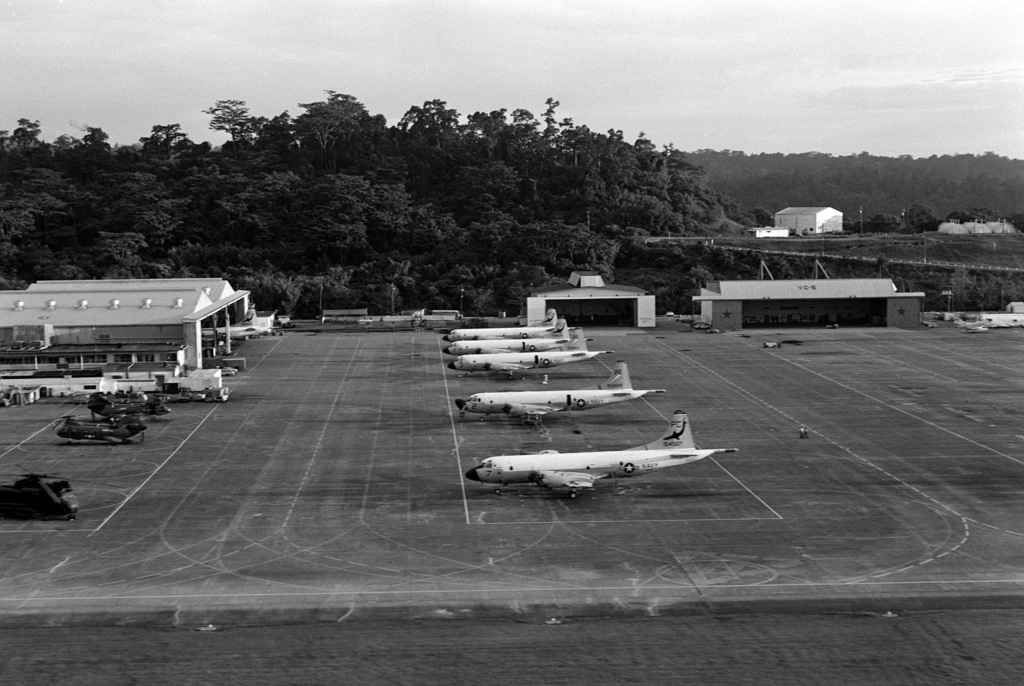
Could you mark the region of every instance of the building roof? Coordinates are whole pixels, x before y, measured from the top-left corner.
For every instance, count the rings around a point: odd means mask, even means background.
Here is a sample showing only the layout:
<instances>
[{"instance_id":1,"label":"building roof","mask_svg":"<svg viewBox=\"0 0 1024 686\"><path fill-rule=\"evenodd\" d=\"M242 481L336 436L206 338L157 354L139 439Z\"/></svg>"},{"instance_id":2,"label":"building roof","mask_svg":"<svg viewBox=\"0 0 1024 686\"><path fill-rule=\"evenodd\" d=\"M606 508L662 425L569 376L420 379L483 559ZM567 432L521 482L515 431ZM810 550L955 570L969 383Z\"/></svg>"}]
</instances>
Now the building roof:
<instances>
[{"instance_id":1,"label":"building roof","mask_svg":"<svg viewBox=\"0 0 1024 686\"><path fill-rule=\"evenodd\" d=\"M595 297L599 298L632 297L639 295L647 295L646 289L629 286L608 284L602 287L559 285L534 288L530 293L531 296L543 295L549 298L561 294L569 298L580 298Z\"/></svg>"},{"instance_id":2,"label":"building roof","mask_svg":"<svg viewBox=\"0 0 1024 686\"><path fill-rule=\"evenodd\" d=\"M830 210L834 212L839 212L832 207L789 207L775 213L776 216L781 215L795 215L816 214L823 211Z\"/></svg>"},{"instance_id":3,"label":"building roof","mask_svg":"<svg viewBox=\"0 0 1024 686\"><path fill-rule=\"evenodd\" d=\"M891 279L804 279L800 280L764 280L718 281L708 282L706 286L694 300L762 300L766 299L779 300L857 298L924 298L924 292L899 293Z\"/></svg>"},{"instance_id":4,"label":"building roof","mask_svg":"<svg viewBox=\"0 0 1024 686\"><path fill-rule=\"evenodd\" d=\"M138 279L40 281L21 291L0 291L0 326L113 326L179 324L191 316L208 313L246 296L247 291L235 291L226 280L216 278L180 279Z\"/></svg>"}]
</instances>

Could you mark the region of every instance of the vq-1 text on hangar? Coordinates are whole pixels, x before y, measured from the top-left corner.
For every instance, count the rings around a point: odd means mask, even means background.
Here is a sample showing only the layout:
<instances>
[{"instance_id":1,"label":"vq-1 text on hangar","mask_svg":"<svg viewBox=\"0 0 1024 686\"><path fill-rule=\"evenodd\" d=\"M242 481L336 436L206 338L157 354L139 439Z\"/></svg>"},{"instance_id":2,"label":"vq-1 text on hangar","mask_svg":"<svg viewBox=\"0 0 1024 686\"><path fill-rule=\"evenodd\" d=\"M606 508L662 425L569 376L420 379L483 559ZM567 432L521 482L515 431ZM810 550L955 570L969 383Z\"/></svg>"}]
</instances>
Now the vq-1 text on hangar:
<instances>
[{"instance_id":1,"label":"vq-1 text on hangar","mask_svg":"<svg viewBox=\"0 0 1024 686\"><path fill-rule=\"evenodd\" d=\"M892 279L878 279L828 279L711 281L693 300L700 303L702 320L718 330L735 330L756 326L803 326L825 324L901 327L916 327L920 325L920 315L924 292L898 292Z\"/></svg>"}]
</instances>

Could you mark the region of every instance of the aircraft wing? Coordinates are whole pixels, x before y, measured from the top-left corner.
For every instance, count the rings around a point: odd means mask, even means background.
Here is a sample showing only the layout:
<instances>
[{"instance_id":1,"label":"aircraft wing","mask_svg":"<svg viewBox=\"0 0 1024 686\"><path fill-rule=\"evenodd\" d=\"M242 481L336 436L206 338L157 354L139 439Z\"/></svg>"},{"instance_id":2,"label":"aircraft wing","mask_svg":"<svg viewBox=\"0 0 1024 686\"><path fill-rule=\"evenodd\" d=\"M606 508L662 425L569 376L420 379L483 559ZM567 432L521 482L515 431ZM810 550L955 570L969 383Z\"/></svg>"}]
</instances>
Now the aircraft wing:
<instances>
[{"instance_id":1,"label":"aircraft wing","mask_svg":"<svg viewBox=\"0 0 1024 686\"><path fill-rule=\"evenodd\" d=\"M590 488L594 488L594 482L605 475L591 473L564 471L542 471L538 473L538 482L543 485L549 488L567 488L571 489Z\"/></svg>"},{"instance_id":2,"label":"aircraft wing","mask_svg":"<svg viewBox=\"0 0 1024 686\"><path fill-rule=\"evenodd\" d=\"M717 453L736 452L736 448L727 448L725 449L708 449L671 453L668 457L679 462L677 464L685 464L703 459Z\"/></svg>"},{"instance_id":3,"label":"aircraft wing","mask_svg":"<svg viewBox=\"0 0 1024 686\"><path fill-rule=\"evenodd\" d=\"M518 362L506 361L493 361L484 363L483 368L484 371L517 371L529 369L531 367Z\"/></svg>"},{"instance_id":4,"label":"aircraft wing","mask_svg":"<svg viewBox=\"0 0 1024 686\"><path fill-rule=\"evenodd\" d=\"M544 415L549 413L559 411L565 407L561 405L555 406L544 404L514 403L505 405L505 411L509 414L514 416L529 415Z\"/></svg>"}]
</instances>

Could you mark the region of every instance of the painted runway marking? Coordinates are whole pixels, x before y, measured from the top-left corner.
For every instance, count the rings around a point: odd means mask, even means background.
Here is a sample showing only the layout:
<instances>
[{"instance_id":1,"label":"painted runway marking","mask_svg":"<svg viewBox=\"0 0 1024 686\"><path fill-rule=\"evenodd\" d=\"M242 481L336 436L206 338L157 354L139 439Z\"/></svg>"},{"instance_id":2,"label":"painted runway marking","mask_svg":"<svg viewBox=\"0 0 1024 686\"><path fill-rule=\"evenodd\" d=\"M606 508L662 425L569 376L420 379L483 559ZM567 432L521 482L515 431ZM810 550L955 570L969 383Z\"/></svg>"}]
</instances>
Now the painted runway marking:
<instances>
[{"instance_id":1,"label":"painted runway marking","mask_svg":"<svg viewBox=\"0 0 1024 686\"><path fill-rule=\"evenodd\" d=\"M960 541L950 549L950 552L957 550L966 542L970 534L967 518L955 509L931 496L903 480L849 448L818 432L814 432L819 437L846 453L856 460L885 475L895 482L912 491L941 508L957 516L963 524L963 535ZM868 398L882 405L903 413L930 425L962 438L967 441L1001 455L1009 457L993 449L959 435L952 431L899 409L888 403L815 371L787 359L790 364L848 390ZM754 402L788 418L787 413L710 368L690 358L691 362L702 368L705 372L718 378ZM887 571L867 576L884 576L893 572ZM911 568L922 563L918 560ZM675 355L680 354L672 350Z\"/></svg>"},{"instance_id":2,"label":"painted runway marking","mask_svg":"<svg viewBox=\"0 0 1024 686\"><path fill-rule=\"evenodd\" d=\"M48 573L52 574L55 571L61 567L65 564L70 560L70 557L65 557L62 561L50 569Z\"/></svg>"},{"instance_id":3,"label":"painted runway marking","mask_svg":"<svg viewBox=\"0 0 1024 686\"><path fill-rule=\"evenodd\" d=\"M331 420L335 413L341 396L346 387L344 383L348 378L352 368L356 354L362 345L364 339L360 339L356 346L352 350L342 379L338 384L330 405L320 433L316 442L302 478L291 501L289 508L278 530L282 532L287 530L291 518L298 503L303 490L311 477L315 465L321 452L326 433L331 426Z\"/></svg>"},{"instance_id":4,"label":"painted runway marking","mask_svg":"<svg viewBox=\"0 0 1024 686\"><path fill-rule=\"evenodd\" d=\"M50 421L41 428L21 441L11 446L1 454L0 452L0 459L2 459L9 453L20 448L24 444L62 420L65 417L61 416Z\"/></svg>"},{"instance_id":5,"label":"painted runway marking","mask_svg":"<svg viewBox=\"0 0 1024 686\"><path fill-rule=\"evenodd\" d=\"M153 471L149 476L126 496L122 502L93 530L93 533L100 530L108 522L154 477L181 449L188 441L203 425L218 408L217 405L210 410L190 433L182 441Z\"/></svg>"},{"instance_id":6,"label":"painted runway marking","mask_svg":"<svg viewBox=\"0 0 1024 686\"><path fill-rule=\"evenodd\" d=\"M473 523L470 516L467 494L464 475L465 471L462 464L455 416L452 410L452 401L448 377L445 371L446 367L442 366L442 373L453 444L453 451L456 458L458 472L457 476L463 500L465 520L468 525ZM444 359L442 338L437 338L438 355L443 365Z\"/></svg>"}]
</instances>

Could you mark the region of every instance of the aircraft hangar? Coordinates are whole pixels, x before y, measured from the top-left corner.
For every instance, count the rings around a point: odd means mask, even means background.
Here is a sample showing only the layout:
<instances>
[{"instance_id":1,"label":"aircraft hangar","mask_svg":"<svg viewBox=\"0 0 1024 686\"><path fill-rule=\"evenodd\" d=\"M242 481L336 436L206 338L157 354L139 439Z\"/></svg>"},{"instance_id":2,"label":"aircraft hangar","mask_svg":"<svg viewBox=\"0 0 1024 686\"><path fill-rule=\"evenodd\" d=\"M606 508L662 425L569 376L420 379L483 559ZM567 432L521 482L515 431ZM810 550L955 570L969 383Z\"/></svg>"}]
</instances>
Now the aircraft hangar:
<instances>
[{"instance_id":1,"label":"aircraft hangar","mask_svg":"<svg viewBox=\"0 0 1024 686\"><path fill-rule=\"evenodd\" d=\"M547 309L555 308L560 318L565 318L570 326L617 326L646 328L655 326L655 296L640 288L620 285L606 285L601 275L592 271L572 273L566 286L553 286L537 288L531 291L527 298L527 319L530 324L542 322Z\"/></svg>"},{"instance_id":2,"label":"aircraft hangar","mask_svg":"<svg viewBox=\"0 0 1024 686\"><path fill-rule=\"evenodd\" d=\"M6 369L80 369L114 363L163 363L186 366L192 369L203 368L203 357L213 353L213 327L242 321L251 308L249 291L233 289L227 281L219 278L173 278L169 279L119 279L40 281L23 290L0 291L0 366Z\"/></svg>"},{"instance_id":3,"label":"aircraft hangar","mask_svg":"<svg viewBox=\"0 0 1024 686\"><path fill-rule=\"evenodd\" d=\"M702 321L720 330L738 330L746 327L769 326L850 325L900 327L919 327L924 292L898 292L892 279L878 279L827 279L712 281L692 300L700 304Z\"/></svg>"}]
</instances>

